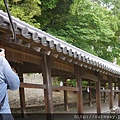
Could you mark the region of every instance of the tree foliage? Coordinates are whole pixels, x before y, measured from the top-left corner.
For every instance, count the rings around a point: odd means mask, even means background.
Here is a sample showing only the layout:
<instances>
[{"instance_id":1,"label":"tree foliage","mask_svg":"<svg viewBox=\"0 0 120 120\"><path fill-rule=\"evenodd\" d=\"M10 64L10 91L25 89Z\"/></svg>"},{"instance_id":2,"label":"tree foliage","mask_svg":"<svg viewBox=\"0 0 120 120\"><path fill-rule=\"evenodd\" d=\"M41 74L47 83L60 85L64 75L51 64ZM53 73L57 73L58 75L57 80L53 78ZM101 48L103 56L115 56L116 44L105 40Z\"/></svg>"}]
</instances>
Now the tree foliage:
<instances>
[{"instance_id":1,"label":"tree foliage","mask_svg":"<svg viewBox=\"0 0 120 120\"><path fill-rule=\"evenodd\" d=\"M59 29L65 25L66 21L68 18L69 14L70 6L73 2L73 0L44 0L46 1L42 0L41 8L42 14L39 20L40 20L41 25L41 29L46 30L49 28L53 28L57 29L57 28Z\"/></svg>"},{"instance_id":2,"label":"tree foliage","mask_svg":"<svg viewBox=\"0 0 120 120\"><path fill-rule=\"evenodd\" d=\"M112 11L100 6L100 5L94 3L89 1L90 0L75 0L73 4L72 3L70 8L71 8L66 16L69 16L66 18L66 22L61 22L58 24L64 24L64 26L60 25L63 27L57 27L55 24L56 28L50 27L50 25L47 31L56 36L70 43L71 44L80 48L95 55L110 61L112 62L113 58L120 56L118 51L119 43L115 33L118 29L117 21L118 19L116 16L112 15ZM110 46L112 48L112 52L107 51L108 46Z\"/></svg>"},{"instance_id":3,"label":"tree foliage","mask_svg":"<svg viewBox=\"0 0 120 120\"><path fill-rule=\"evenodd\" d=\"M92 1L97 3L98 4L103 6L109 10L111 10L111 15L117 18L116 19L116 20L118 28L115 32L115 33L119 40L120 36L120 0L92 0ZM112 23L112 22L111 21L111 23ZM114 25L113 24L113 26L114 26Z\"/></svg>"},{"instance_id":4,"label":"tree foliage","mask_svg":"<svg viewBox=\"0 0 120 120\"><path fill-rule=\"evenodd\" d=\"M114 58L117 58L117 62L120 63L120 51L119 47L120 45L120 41L117 39L120 39L120 13L119 15L120 9L119 11L120 1L118 0L8 0L10 11L12 15L36 27L46 31L63 40L86 51L91 53L104 59L108 60L112 62ZM5 7L3 3L3 0L0 0L0 8L5 11ZM112 48L112 52L108 51L108 47Z\"/></svg>"},{"instance_id":5,"label":"tree foliage","mask_svg":"<svg viewBox=\"0 0 120 120\"><path fill-rule=\"evenodd\" d=\"M40 3L41 4L40 0L9 0L8 3L9 8L12 16L15 16L16 18L20 18L19 19L24 21L38 28L40 28L40 23L36 20L36 16L37 17L41 15ZM0 7L3 8L4 12L5 11L5 7L3 3L3 0L0 0Z\"/></svg>"}]
</instances>

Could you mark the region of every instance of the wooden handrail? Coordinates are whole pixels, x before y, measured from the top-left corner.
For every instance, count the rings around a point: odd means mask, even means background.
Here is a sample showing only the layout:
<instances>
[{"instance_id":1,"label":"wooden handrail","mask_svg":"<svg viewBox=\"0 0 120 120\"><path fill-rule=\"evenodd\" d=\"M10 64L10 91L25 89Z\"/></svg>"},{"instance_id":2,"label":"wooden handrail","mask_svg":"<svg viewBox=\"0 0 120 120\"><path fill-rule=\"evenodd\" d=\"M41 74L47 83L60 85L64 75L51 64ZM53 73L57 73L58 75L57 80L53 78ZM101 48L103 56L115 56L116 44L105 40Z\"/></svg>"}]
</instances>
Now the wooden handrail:
<instances>
[{"instance_id":1,"label":"wooden handrail","mask_svg":"<svg viewBox=\"0 0 120 120\"><path fill-rule=\"evenodd\" d=\"M100 92L111 92L111 90L107 89L103 90L100 90Z\"/></svg>"},{"instance_id":2,"label":"wooden handrail","mask_svg":"<svg viewBox=\"0 0 120 120\"><path fill-rule=\"evenodd\" d=\"M26 83L22 83L21 81L20 86L20 88L31 88L44 89L46 88L45 85L40 84L36 84Z\"/></svg>"},{"instance_id":3,"label":"wooden handrail","mask_svg":"<svg viewBox=\"0 0 120 120\"><path fill-rule=\"evenodd\" d=\"M77 91L80 90L76 87L73 87L63 86L53 86L53 88L51 89L56 90L64 90L73 91Z\"/></svg>"}]
</instances>

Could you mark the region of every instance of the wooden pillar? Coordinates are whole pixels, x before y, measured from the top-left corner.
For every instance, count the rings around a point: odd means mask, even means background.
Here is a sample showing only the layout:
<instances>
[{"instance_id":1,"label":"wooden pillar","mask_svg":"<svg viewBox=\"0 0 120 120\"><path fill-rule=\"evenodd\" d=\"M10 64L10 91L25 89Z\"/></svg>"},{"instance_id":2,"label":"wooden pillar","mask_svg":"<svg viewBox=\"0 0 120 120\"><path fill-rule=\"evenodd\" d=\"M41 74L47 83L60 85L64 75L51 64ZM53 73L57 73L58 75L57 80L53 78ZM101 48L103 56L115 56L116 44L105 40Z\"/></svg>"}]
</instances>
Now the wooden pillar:
<instances>
[{"instance_id":1,"label":"wooden pillar","mask_svg":"<svg viewBox=\"0 0 120 120\"><path fill-rule=\"evenodd\" d=\"M109 89L110 89L109 96L109 109L112 109L113 107L113 95L112 84L112 80L110 76L108 77Z\"/></svg>"},{"instance_id":2,"label":"wooden pillar","mask_svg":"<svg viewBox=\"0 0 120 120\"><path fill-rule=\"evenodd\" d=\"M91 81L87 81L89 82L89 104L92 108L92 92L91 85Z\"/></svg>"},{"instance_id":3,"label":"wooden pillar","mask_svg":"<svg viewBox=\"0 0 120 120\"><path fill-rule=\"evenodd\" d=\"M96 83L96 104L97 110L97 114L101 113L101 91L100 93L101 85L100 87L101 83L100 85L101 81L100 82L101 78L99 74L95 74L98 76L98 81Z\"/></svg>"},{"instance_id":4,"label":"wooden pillar","mask_svg":"<svg viewBox=\"0 0 120 120\"><path fill-rule=\"evenodd\" d=\"M26 115L26 111L25 98L25 93L24 88L19 88L20 104L21 108L21 114L24 118ZM24 82L23 75L22 66L21 66L17 68L17 72L21 83Z\"/></svg>"},{"instance_id":5,"label":"wooden pillar","mask_svg":"<svg viewBox=\"0 0 120 120\"><path fill-rule=\"evenodd\" d=\"M116 82L115 80L114 86L114 90L116 90ZM116 97L116 92L114 92L114 100Z\"/></svg>"},{"instance_id":6,"label":"wooden pillar","mask_svg":"<svg viewBox=\"0 0 120 120\"><path fill-rule=\"evenodd\" d=\"M118 92L118 107L120 107L120 92ZM118 90L120 90L120 78L118 78Z\"/></svg>"},{"instance_id":7,"label":"wooden pillar","mask_svg":"<svg viewBox=\"0 0 120 120\"><path fill-rule=\"evenodd\" d=\"M104 103L106 103L106 92L104 92ZM104 89L106 89L106 82L104 82Z\"/></svg>"},{"instance_id":8,"label":"wooden pillar","mask_svg":"<svg viewBox=\"0 0 120 120\"><path fill-rule=\"evenodd\" d=\"M79 114L83 113L83 99L82 86L82 70L80 70L80 67L76 65L75 65L74 69L75 67L75 77L77 82L77 86L79 90L77 92L77 109Z\"/></svg>"},{"instance_id":9,"label":"wooden pillar","mask_svg":"<svg viewBox=\"0 0 120 120\"><path fill-rule=\"evenodd\" d=\"M68 110L68 91L64 90L64 107L67 112ZM67 81L68 80L64 79L63 86L67 86Z\"/></svg>"},{"instance_id":10,"label":"wooden pillar","mask_svg":"<svg viewBox=\"0 0 120 120\"><path fill-rule=\"evenodd\" d=\"M51 64L50 57L44 54L42 56L42 69L43 81L46 87L46 89L44 89L44 93L45 103L45 109L47 114L46 119L47 120L53 120L53 114L52 116L53 112L53 103L52 90L52 86L51 71Z\"/></svg>"}]
</instances>

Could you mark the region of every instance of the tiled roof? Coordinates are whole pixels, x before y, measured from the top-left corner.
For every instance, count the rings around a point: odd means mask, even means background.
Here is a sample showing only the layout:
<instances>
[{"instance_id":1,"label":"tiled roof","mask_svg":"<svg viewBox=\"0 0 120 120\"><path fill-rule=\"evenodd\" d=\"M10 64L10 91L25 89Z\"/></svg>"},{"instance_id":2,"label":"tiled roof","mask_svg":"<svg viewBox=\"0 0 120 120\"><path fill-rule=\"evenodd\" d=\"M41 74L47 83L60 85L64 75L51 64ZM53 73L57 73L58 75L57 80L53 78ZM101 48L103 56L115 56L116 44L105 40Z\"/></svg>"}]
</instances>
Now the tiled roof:
<instances>
[{"instance_id":1,"label":"tiled roof","mask_svg":"<svg viewBox=\"0 0 120 120\"><path fill-rule=\"evenodd\" d=\"M61 53L66 56L73 58L71 59L76 59L76 61L78 61L82 61L80 62L85 63L87 64L89 69L91 69L90 66L93 66L97 68L96 70L97 72L97 70L106 74L113 75L116 77L120 78L120 66L114 64L98 57L93 55L78 48L59 39L45 32L30 25L12 16L13 24L14 22L16 32L17 34L21 34L24 37L38 43L40 42L44 47L49 47L50 49L54 49L57 51L55 52ZM8 28L9 23L10 23L8 18L7 13L6 13L1 10L0 11L0 27ZM74 61L74 64L77 64L77 62L75 63ZM79 65L83 66L80 64Z\"/></svg>"}]
</instances>

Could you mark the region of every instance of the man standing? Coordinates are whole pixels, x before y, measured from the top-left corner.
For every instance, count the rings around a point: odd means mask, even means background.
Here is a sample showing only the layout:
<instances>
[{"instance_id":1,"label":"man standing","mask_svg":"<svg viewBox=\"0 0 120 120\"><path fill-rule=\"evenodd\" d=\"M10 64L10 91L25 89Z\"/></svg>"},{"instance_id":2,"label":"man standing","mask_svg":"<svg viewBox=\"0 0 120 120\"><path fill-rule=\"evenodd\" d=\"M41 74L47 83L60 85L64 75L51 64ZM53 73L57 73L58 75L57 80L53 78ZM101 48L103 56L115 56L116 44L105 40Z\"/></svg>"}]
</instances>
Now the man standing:
<instances>
[{"instance_id":1,"label":"man standing","mask_svg":"<svg viewBox=\"0 0 120 120\"><path fill-rule=\"evenodd\" d=\"M18 76L17 75L12 69L5 57L4 50L5 49L0 49L0 120L14 120L11 114L11 112L8 100L8 96L7 89L14 90L18 89L20 85L20 81Z\"/></svg>"}]
</instances>

